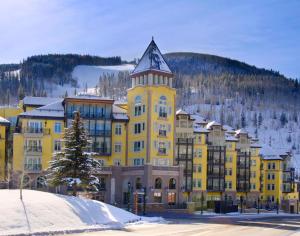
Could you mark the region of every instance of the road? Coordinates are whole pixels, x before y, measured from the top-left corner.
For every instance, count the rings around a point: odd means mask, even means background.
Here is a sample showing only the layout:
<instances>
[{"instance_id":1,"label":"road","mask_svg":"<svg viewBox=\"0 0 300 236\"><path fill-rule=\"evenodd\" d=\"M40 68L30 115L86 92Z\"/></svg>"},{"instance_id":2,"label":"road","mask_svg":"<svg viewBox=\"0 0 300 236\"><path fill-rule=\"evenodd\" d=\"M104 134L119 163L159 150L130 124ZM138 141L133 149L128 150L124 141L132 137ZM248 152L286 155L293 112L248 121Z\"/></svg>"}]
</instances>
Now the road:
<instances>
[{"instance_id":1,"label":"road","mask_svg":"<svg viewBox=\"0 0 300 236\"><path fill-rule=\"evenodd\" d=\"M212 218L190 219L169 219L167 223L156 223L141 225L132 225L128 226L123 230L113 230L75 234L72 236L99 236L97 235L106 236L163 236L167 235L176 236L203 236L201 235L210 236L252 236L256 235L261 236L300 236L300 217L269 217L256 219L254 218L249 219L245 218L229 217L220 217L216 218L210 217Z\"/></svg>"}]
</instances>

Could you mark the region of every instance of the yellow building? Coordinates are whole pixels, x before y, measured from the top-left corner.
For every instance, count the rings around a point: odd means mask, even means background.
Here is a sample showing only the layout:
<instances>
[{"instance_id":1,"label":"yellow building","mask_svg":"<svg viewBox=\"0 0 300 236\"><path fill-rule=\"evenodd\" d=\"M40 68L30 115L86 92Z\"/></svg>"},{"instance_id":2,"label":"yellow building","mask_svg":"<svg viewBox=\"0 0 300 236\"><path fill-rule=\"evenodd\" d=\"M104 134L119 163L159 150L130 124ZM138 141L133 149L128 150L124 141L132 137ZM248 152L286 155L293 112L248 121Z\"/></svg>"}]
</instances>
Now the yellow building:
<instances>
[{"instance_id":1,"label":"yellow building","mask_svg":"<svg viewBox=\"0 0 300 236\"><path fill-rule=\"evenodd\" d=\"M132 86L128 91L128 114L130 121L128 131L129 148L128 161L128 165L142 165L145 163L161 166L173 166L175 127L175 105L176 90L172 87L173 75L167 64L154 41L152 40L133 72L131 73Z\"/></svg>"},{"instance_id":2,"label":"yellow building","mask_svg":"<svg viewBox=\"0 0 300 236\"><path fill-rule=\"evenodd\" d=\"M48 167L54 152L62 150L62 139L64 127L64 109L62 103L62 99L56 99L56 102L34 109L30 109L25 112L20 114L18 119L16 133L14 133L13 142L13 168L15 176L15 181L18 182L20 173L25 172L24 182L25 186L32 187L42 188L45 176L45 171Z\"/></svg>"},{"instance_id":3,"label":"yellow building","mask_svg":"<svg viewBox=\"0 0 300 236\"><path fill-rule=\"evenodd\" d=\"M7 175L7 162L8 164L7 155L7 139L10 123L9 121L2 117L0 117L0 181L2 181L6 179Z\"/></svg>"}]
</instances>

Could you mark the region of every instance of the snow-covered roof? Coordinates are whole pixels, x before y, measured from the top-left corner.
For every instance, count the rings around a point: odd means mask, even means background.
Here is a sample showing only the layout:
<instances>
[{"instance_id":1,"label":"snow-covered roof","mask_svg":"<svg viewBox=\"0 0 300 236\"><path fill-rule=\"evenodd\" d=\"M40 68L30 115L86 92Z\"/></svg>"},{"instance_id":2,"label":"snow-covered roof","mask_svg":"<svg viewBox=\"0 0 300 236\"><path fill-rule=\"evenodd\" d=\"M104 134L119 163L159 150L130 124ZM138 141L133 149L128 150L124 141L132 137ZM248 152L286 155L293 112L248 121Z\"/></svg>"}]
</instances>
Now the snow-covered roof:
<instances>
[{"instance_id":1,"label":"snow-covered roof","mask_svg":"<svg viewBox=\"0 0 300 236\"><path fill-rule=\"evenodd\" d=\"M146 71L149 70L154 70L161 71L167 73L172 73L164 58L153 39L152 39L149 45L135 68L132 73L133 74Z\"/></svg>"},{"instance_id":2,"label":"snow-covered roof","mask_svg":"<svg viewBox=\"0 0 300 236\"><path fill-rule=\"evenodd\" d=\"M10 123L11 122L6 119L0 116L0 124L3 125L9 125Z\"/></svg>"},{"instance_id":3,"label":"snow-covered roof","mask_svg":"<svg viewBox=\"0 0 300 236\"><path fill-rule=\"evenodd\" d=\"M36 97L26 96L25 98L24 96L23 103L24 105L41 106L43 106L57 101L61 100L61 98L45 97Z\"/></svg>"},{"instance_id":4,"label":"snow-covered roof","mask_svg":"<svg viewBox=\"0 0 300 236\"><path fill-rule=\"evenodd\" d=\"M221 126L221 124L215 121L212 121L210 122L206 125L207 130L208 129L209 129L213 126Z\"/></svg>"},{"instance_id":5,"label":"snow-covered roof","mask_svg":"<svg viewBox=\"0 0 300 236\"><path fill-rule=\"evenodd\" d=\"M192 116L191 114L191 118L195 120L194 123L199 124L207 124L207 121L205 120L206 119L197 114L193 114Z\"/></svg>"},{"instance_id":6,"label":"snow-covered roof","mask_svg":"<svg viewBox=\"0 0 300 236\"><path fill-rule=\"evenodd\" d=\"M64 108L62 104L63 100L64 99L60 99L60 100L44 106L40 107L36 109L21 113L20 116L21 117L32 117L45 118L43 117L56 118L60 119L64 118Z\"/></svg>"},{"instance_id":7,"label":"snow-covered roof","mask_svg":"<svg viewBox=\"0 0 300 236\"><path fill-rule=\"evenodd\" d=\"M239 140L237 138L231 135L226 135L225 137L225 141L232 142L236 142Z\"/></svg>"},{"instance_id":8,"label":"snow-covered roof","mask_svg":"<svg viewBox=\"0 0 300 236\"><path fill-rule=\"evenodd\" d=\"M235 133L234 127L233 129L231 126L227 125L223 125L223 127L227 133Z\"/></svg>"},{"instance_id":9,"label":"snow-covered roof","mask_svg":"<svg viewBox=\"0 0 300 236\"><path fill-rule=\"evenodd\" d=\"M194 133L209 133L209 129L208 131L206 128L199 126L194 126Z\"/></svg>"},{"instance_id":10,"label":"snow-covered roof","mask_svg":"<svg viewBox=\"0 0 300 236\"><path fill-rule=\"evenodd\" d=\"M276 149L271 147L267 145L263 145L260 152L263 158L263 159L268 160L282 160L284 159L280 156L283 155L287 155L287 150L281 149Z\"/></svg>"},{"instance_id":11,"label":"snow-covered roof","mask_svg":"<svg viewBox=\"0 0 300 236\"><path fill-rule=\"evenodd\" d=\"M252 148L261 148L262 146L258 143L253 143L249 146Z\"/></svg>"},{"instance_id":12,"label":"snow-covered roof","mask_svg":"<svg viewBox=\"0 0 300 236\"><path fill-rule=\"evenodd\" d=\"M264 158L262 159L267 160L282 160L284 159L279 156L273 155L267 155L262 157Z\"/></svg>"},{"instance_id":13,"label":"snow-covered roof","mask_svg":"<svg viewBox=\"0 0 300 236\"><path fill-rule=\"evenodd\" d=\"M176 111L176 115L189 115L187 112L181 109L180 109Z\"/></svg>"},{"instance_id":14,"label":"snow-covered roof","mask_svg":"<svg viewBox=\"0 0 300 236\"><path fill-rule=\"evenodd\" d=\"M129 119L128 114L127 116L127 111L124 109L116 105L113 105L112 107L113 115L113 119L116 120L128 121Z\"/></svg>"},{"instance_id":15,"label":"snow-covered roof","mask_svg":"<svg viewBox=\"0 0 300 236\"><path fill-rule=\"evenodd\" d=\"M240 129L235 131L236 135L244 134L248 134L248 132L242 128L243 129Z\"/></svg>"},{"instance_id":16,"label":"snow-covered roof","mask_svg":"<svg viewBox=\"0 0 300 236\"><path fill-rule=\"evenodd\" d=\"M96 95L83 94L81 95L72 95L67 97L66 99L78 99L93 100L100 100L111 101L115 101L111 98L105 97L96 96Z\"/></svg>"}]
</instances>

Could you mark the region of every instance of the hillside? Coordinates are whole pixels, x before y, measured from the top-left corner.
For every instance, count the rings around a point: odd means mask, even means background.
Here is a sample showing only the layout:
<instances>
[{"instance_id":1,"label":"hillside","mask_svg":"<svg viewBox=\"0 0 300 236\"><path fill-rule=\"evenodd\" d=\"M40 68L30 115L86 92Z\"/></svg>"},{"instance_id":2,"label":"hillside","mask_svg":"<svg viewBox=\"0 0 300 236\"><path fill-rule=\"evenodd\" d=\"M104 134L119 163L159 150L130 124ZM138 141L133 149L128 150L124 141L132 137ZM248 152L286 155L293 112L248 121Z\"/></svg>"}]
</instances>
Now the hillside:
<instances>
[{"instance_id":1,"label":"hillside","mask_svg":"<svg viewBox=\"0 0 300 236\"><path fill-rule=\"evenodd\" d=\"M157 221L161 218L153 218L143 217L143 218L121 209L102 202L82 198L29 190L23 190L23 200L19 200L19 190L0 190L0 199L5 199L5 204L0 204L0 235L14 235L18 234L47 235L57 233L63 234L65 232L80 232L86 230L117 229L123 228L126 223L141 221Z\"/></svg>"}]
</instances>

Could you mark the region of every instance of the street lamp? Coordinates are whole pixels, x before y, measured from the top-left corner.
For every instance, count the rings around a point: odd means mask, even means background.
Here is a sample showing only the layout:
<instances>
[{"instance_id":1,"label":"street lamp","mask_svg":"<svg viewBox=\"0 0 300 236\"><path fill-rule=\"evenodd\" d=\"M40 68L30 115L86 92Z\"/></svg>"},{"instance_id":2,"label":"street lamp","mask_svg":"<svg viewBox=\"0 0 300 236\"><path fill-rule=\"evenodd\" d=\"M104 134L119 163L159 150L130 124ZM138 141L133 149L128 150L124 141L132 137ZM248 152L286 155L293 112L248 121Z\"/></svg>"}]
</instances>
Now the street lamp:
<instances>
[{"instance_id":1,"label":"street lamp","mask_svg":"<svg viewBox=\"0 0 300 236\"><path fill-rule=\"evenodd\" d=\"M129 212L130 210L130 198L131 184L132 183L128 182L128 193L127 191L128 199L128 205L127 208Z\"/></svg>"}]
</instances>

